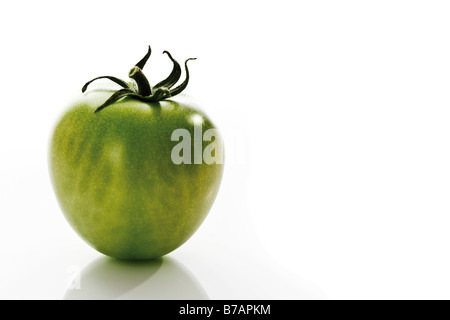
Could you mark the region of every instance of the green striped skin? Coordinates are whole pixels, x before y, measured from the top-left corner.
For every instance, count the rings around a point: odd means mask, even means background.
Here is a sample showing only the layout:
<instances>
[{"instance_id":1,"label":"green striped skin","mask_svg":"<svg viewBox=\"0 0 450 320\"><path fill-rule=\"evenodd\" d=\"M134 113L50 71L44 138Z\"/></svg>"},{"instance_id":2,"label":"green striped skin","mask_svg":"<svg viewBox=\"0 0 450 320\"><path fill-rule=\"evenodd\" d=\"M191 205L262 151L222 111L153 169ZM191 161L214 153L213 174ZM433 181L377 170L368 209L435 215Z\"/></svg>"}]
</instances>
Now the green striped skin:
<instances>
[{"instance_id":1,"label":"green striped skin","mask_svg":"<svg viewBox=\"0 0 450 320\"><path fill-rule=\"evenodd\" d=\"M152 103L144 103L127 97L94 114L95 109L112 94L108 91L91 91L65 113L56 126L51 139L49 161L52 181L61 209L71 225L86 242L103 254L121 259L150 259L162 256L176 249L192 236L210 211L219 189L223 171L223 164L173 164L170 151L179 141L171 141L172 132L179 128L186 128L191 134L193 146L194 126L191 116L199 115L203 118L202 131L215 127L205 114L192 104L168 100ZM203 141L203 148L208 145L210 141Z\"/></svg>"}]
</instances>

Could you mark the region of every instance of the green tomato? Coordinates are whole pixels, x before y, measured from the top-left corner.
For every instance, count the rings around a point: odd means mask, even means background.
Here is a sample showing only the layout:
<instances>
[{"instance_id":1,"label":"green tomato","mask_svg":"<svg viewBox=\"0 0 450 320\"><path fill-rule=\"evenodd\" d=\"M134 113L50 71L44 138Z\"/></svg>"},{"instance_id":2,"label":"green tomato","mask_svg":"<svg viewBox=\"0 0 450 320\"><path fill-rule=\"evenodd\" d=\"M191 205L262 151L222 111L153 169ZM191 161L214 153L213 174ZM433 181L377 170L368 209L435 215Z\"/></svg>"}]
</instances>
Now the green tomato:
<instances>
[{"instance_id":1,"label":"green tomato","mask_svg":"<svg viewBox=\"0 0 450 320\"><path fill-rule=\"evenodd\" d=\"M215 130L215 126L205 113L186 98L154 101L145 101L130 95L109 103L98 112L98 108L114 94L109 91L94 90L87 92L81 100L73 104L58 122L52 135L49 156L51 178L60 207L70 224L86 242L103 254L122 259L149 259L162 256L176 249L191 237L206 217L216 199L223 173L223 157L222 140L217 130L207 137L206 133ZM174 135L174 132L183 132L187 135Z\"/></svg>"}]
</instances>

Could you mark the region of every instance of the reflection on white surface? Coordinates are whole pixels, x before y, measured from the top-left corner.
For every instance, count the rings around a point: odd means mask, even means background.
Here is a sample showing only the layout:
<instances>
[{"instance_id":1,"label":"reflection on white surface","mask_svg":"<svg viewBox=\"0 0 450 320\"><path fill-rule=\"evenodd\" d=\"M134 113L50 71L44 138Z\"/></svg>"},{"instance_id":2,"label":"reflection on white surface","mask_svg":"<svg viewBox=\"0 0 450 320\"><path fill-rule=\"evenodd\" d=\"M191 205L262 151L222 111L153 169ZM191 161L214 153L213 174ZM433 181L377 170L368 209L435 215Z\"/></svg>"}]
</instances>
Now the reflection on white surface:
<instances>
[{"instance_id":1,"label":"reflection on white surface","mask_svg":"<svg viewBox=\"0 0 450 320\"><path fill-rule=\"evenodd\" d=\"M132 299L190 299L197 300L210 299L201 285L189 271L177 261L170 257L166 257L159 259L148 261L124 261L106 257L100 257L93 261L80 272L79 279L75 279L64 295L64 299L71 300L83 300L87 299L91 300Z\"/></svg>"}]
</instances>

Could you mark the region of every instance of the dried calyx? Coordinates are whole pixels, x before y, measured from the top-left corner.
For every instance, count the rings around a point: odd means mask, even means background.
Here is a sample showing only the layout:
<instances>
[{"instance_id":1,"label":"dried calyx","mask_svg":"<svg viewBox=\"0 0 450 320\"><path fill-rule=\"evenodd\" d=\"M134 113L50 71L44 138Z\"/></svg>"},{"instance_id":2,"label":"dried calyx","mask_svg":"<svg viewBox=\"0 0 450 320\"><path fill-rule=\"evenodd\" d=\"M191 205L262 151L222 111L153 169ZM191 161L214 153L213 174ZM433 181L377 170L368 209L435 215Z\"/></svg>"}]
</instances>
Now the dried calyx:
<instances>
[{"instance_id":1,"label":"dried calyx","mask_svg":"<svg viewBox=\"0 0 450 320\"><path fill-rule=\"evenodd\" d=\"M186 63L190 60L194 60L197 58L190 58L185 61L185 68L186 78L180 85L172 89L172 88L181 77L181 68L179 64L167 50L162 53L166 53L173 63L173 69L167 78L158 83L154 86L151 86L142 71L151 54L151 48L149 45L147 54L130 70L129 77L134 81L136 85L111 76L102 76L92 79L83 86L82 91L84 93L91 82L100 79L108 79L120 85L123 89L118 90L100 106L93 112L97 112L124 97L131 97L144 102L156 102L176 95L182 92L187 86L189 79L189 71Z\"/></svg>"}]
</instances>

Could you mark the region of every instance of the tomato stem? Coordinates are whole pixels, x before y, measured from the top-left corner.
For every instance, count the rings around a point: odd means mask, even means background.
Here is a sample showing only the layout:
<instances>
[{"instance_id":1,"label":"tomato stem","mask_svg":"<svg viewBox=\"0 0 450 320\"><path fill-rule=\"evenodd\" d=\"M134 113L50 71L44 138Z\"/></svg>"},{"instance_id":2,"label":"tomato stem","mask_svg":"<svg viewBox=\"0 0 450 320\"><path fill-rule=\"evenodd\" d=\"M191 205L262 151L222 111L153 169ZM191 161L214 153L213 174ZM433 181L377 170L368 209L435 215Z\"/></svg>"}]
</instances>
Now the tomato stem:
<instances>
[{"instance_id":1,"label":"tomato stem","mask_svg":"<svg viewBox=\"0 0 450 320\"><path fill-rule=\"evenodd\" d=\"M138 66L136 66L131 69L129 73L129 77L136 81L138 88L138 93L143 96L148 96L152 95L152 92L151 87L146 77Z\"/></svg>"},{"instance_id":2,"label":"tomato stem","mask_svg":"<svg viewBox=\"0 0 450 320\"><path fill-rule=\"evenodd\" d=\"M106 101L93 112L97 112L125 97L129 97L144 102L157 102L174 96L182 92L186 87L189 81L189 72L187 64L189 60L194 60L197 58L190 58L185 61L185 80L178 86L172 89L173 85L175 85L181 76L181 67L168 51L164 51L163 53L167 54L173 63L173 68L168 77L160 82L152 88L142 70L151 54L151 49L149 45L147 54L130 70L129 77L135 81L137 85L137 89L132 85L120 79L110 76L103 76L95 78L85 84L82 89L82 92L85 92L89 84L96 80L106 78L118 84L124 88L117 91Z\"/></svg>"}]
</instances>

